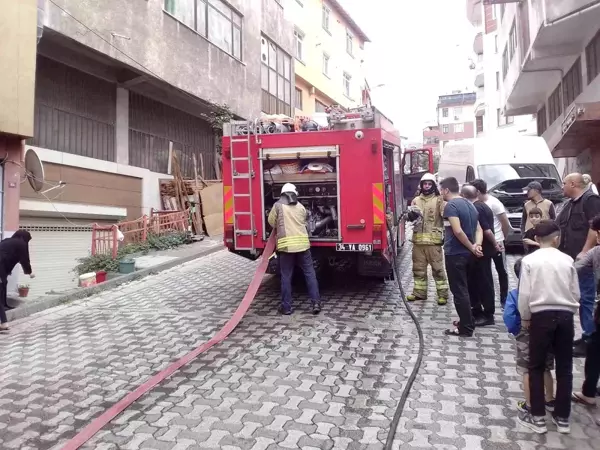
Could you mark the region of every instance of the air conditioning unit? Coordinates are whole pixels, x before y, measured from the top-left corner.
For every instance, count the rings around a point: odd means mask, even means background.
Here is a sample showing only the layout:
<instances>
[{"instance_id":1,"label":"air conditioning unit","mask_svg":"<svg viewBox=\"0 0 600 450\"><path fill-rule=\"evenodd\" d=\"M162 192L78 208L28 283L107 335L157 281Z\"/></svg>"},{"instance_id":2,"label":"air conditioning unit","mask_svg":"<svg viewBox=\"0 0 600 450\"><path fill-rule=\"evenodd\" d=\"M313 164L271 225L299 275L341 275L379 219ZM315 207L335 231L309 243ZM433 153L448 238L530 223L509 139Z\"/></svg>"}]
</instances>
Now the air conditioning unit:
<instances>
[{"instance_id":1,"label":"air conditioning unit","mask_svg":"<svg viewBox=\"0 0 600 450\"><path fill-rule=\"evenodd\" d=\"M461 118L458 116L454 116L454 120L458 120Z\"/></svg>"}]
</instances>

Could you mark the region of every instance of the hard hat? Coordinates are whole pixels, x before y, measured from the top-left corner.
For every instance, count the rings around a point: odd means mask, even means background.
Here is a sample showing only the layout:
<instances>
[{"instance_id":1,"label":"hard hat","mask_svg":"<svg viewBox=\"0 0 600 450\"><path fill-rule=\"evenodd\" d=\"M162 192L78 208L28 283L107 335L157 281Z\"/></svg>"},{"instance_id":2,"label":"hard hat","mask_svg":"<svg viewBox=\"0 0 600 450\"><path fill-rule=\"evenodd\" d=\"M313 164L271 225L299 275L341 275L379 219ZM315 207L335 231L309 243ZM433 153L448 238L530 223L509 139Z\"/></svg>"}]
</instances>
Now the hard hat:
<instances>
[{"instance_id":1,"label":"hard hat","mask_svg":"<svg viewBox=\"0 0 600 450\"><path fill-rule=\"evenodd\" d=\"M430 181L434 183L436 183L436 180L434 175L430 173L425 173L422 177L420 181L421 183L425 181Z\"/></svg>"},{"instance_id":2,"label":"hard hat","mask_svg":"<svg viewBox=\"0 0 600 450\"><path fill-rule=\"evenodd\" d=\"M282 194L287 192L288 193L293 193L297 195L298 195L298 193L295 185L291 183L286 183L282 188L281 192Z\"/></svg>"}]
</instances>

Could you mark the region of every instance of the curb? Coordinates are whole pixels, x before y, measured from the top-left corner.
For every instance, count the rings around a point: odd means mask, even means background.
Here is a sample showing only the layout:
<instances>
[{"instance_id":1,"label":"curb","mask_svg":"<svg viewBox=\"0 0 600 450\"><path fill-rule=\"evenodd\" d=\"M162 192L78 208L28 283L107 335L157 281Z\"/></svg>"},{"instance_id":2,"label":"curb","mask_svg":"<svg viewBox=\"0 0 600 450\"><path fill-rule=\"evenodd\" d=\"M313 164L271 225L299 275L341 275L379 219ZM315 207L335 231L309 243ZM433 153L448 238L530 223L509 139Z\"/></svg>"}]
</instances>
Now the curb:
<instances>
[{"instance_id":1,"label":"curb","mask_svg":"<svg viewBox=\"0 0 600 450\"><path fill-rule=\"evenodd\" d=\"M156 274L197 259L216 253L226 248L217 244L214 248L203 250L196 254L186 256L165 262L159 265L116 277L96 285L84 288L76 288L56 296L51 297L7 311L7 317L9 321L16 321L51 308L77 300L83 299L117 287L128 282L135 281L150 275Z\"/></svg>"}]
</instances>

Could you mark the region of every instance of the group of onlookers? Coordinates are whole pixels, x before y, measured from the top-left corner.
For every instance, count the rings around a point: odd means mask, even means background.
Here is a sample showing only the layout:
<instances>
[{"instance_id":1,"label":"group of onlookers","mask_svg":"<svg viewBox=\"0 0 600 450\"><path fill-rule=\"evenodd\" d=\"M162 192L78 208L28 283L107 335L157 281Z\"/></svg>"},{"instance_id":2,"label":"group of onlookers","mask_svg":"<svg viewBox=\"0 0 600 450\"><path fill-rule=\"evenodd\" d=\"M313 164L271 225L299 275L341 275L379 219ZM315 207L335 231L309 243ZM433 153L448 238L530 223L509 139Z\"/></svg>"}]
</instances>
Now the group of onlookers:
<instances>
[{"instance_id":1,"label":"group of onlookers","mask_svg":"<svg viewBox=\"0 0 600 450\"><path fill-rule=\"evenodd\" d=\"M450 336L472 337L475 327L494 324L495 298L491 261L499 268L500 298L508 331L516 336L518 370L523 376L525 400L518 403L519 421L537 433L547 432L545 413L550 411L558 432L570 433L569 419L572 400L590 406L595 405L596 388L600 375L600 312L594 313L596 286L594 271L600 272L600 221L600 199L583 175L575 173L565 177L563 191L568 199L558 213L550 201L543 199L541 184L534 182L528 185L528 197L523 214L524 243L527 255L515 264L515 272L519 280L519 287L508 294L503 242L503 237L509 229L505 209L498 200L488 195L485 181L477 180L460 188L456 178L446 178L440 182L440 192L446 203L444 210L445 229L444 252L448 281L459 318L445 333ZM581 392L572 393L572 365L574 356L586 356L584 385ZM583 334L581 339L574 340L574 315L578 310ZM556 397L551 371L556 367Z\"/></svg>"}]
</instances>

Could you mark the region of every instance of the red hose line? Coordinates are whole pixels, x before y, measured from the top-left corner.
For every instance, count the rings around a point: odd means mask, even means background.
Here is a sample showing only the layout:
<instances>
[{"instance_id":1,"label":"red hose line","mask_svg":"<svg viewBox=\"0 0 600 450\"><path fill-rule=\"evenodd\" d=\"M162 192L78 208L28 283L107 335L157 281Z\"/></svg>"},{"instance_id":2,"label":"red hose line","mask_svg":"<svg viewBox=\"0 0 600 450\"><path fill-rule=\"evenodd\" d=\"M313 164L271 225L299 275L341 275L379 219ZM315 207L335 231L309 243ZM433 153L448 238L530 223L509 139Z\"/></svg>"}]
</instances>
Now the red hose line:
<instances>
[{"instance_id":1,"label":"red hose line","mask_svg":"<svg viewBox=\"0 0 600 450\"><path fill-rule=\"evenodd\" d=\"M269 258L275 249L275 233L272 233L266 245L258 267L248 288L241 302L231 318L212 338L153 376L95 419L63 446L61 450L77 450L88 441L105 426L133 403L160 383L201 354L220 343L234 330L245 315L253 301L261 283L269 262Z\"/></svg>"}]
</instances>

